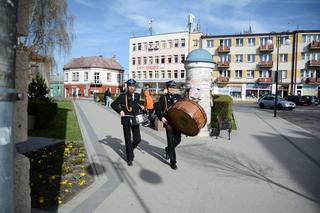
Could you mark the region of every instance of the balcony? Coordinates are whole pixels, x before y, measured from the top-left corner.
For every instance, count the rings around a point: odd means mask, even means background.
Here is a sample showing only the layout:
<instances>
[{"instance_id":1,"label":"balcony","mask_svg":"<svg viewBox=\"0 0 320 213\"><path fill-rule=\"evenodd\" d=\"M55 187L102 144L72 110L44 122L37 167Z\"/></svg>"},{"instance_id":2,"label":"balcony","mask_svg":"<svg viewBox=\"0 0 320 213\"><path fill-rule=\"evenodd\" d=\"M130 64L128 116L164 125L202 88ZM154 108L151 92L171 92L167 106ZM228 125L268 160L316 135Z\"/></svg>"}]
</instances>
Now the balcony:
<instances>
[{"instance_id":1,"label":"balcony","mask_svg":"<svg viewBox=\"0 0 320 213\"><path fill-rule=\"evenodd\" d=\"M309 78L306 78L305 83L316 83L317 82L317 78L313 77L315 78L311 77L307 77Z\"/></svg>"},{"instance_id":2,"label":"balcony","mask_svg":"<svg viewBox=\"0 0 320 213\"><path fill-rule=\"evenodd\" d=\"M269 44L265 45L260 45L260 49L259 47L260 52L269 52L273 51L274 47L274 45L272 44Z\"/></svg>"},{"instance_id":3,"label":"balcony","mask_svg":"<svg viewBox=\"0 0 320 213\"><path fill-rule=\"evenodd\" d=\"M224 61L220 62L217 62L217 68L229 68L230 62L228 61Z\"/></svg>"},{"instance_id":4,"label":"balcony","mask_svg":"<svg viewBox=\"0 0 320 213\"><path fill-rule=\"evenodd\" d=\"M229 82L229 77L218 77L218 80L217 78L218 83L225 83Z\"/></svg>"},{"instance_id":5,"label":"balcony","mask_svg":"<svg viewBox=\"0 0 320 213\"><path fill-rule=\"evenodd\" d=\"M90 82L91 87L92 86L96 86L97 87L102 85L102 84L101 80L94 80Z\"/></svg>"},{"instance_id":6,"label":"balcony","mask_svg":"<svg viewBox=\"0 0 320 213\"><path fill-rule=\"evenodd\" d=\"M310 67L319 67L320 65L320 60L310 60L307 62L307 66Z\"/></svg>"},{"instance_id":7,"label":"balcony","mask_svg":"<svg viewBox=\"0 0 320 213\"><path fill-rule=\"evenodd\" d=\"M320 41L312 41L309 45L309 49L312 50L320 50Z\"/></svg>"},{"instance_id":8,"label":"balcony","mask_svg":"<svg viewBox=\"0 0 320 213\"><path fill-rule=\"evenodd\" d=\"M230 52L230 47L228 46L220 46L217 48L217 52L220 53L226 53Z\"/></svg>"},{"instance_id":9,"label":"balcony","mask_svg":"<svg viewBox=\"0 0 320 213\"><path fill-rule=\"evenodd\" d=\"M262 68L271 68L273 65L273 61L260 61L258 64L259 67Z\"/></svg>"},{"instance_id":10,"label":"balcony","mask_svg":"<svg viewBox=\"0 0 320 213\"><path fill-rule=\"evenodd\" d=\"M272 81L272 77L260 77L262 78L258 78L258 82L261 83L271 83Z\"/></svg>"}]
</instances>

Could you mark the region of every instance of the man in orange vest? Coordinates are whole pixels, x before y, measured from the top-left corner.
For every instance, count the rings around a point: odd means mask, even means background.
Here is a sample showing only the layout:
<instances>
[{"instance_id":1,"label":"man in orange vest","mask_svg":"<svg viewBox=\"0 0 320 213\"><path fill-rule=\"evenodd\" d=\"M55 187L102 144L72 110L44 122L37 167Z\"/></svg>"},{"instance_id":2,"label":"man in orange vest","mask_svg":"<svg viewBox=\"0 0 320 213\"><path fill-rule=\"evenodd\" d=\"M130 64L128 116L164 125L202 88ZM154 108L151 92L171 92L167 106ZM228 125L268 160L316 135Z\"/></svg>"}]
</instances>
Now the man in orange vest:
<instances>
[{"instance_id":1,"label":"man in orange vest","mask_svg":"<svg viewBox=\"0 0 320 213\"><path fill-rule=\"evenodd\" d=\"M148 86L144 89L143 93L145 97L145 102L144 107L147 111L149 120L150 122L149 127L153 128L155 126L154 121L153 115L154 113L153 98L150 93L149 87Z\"/></svg>"}]
</instances>

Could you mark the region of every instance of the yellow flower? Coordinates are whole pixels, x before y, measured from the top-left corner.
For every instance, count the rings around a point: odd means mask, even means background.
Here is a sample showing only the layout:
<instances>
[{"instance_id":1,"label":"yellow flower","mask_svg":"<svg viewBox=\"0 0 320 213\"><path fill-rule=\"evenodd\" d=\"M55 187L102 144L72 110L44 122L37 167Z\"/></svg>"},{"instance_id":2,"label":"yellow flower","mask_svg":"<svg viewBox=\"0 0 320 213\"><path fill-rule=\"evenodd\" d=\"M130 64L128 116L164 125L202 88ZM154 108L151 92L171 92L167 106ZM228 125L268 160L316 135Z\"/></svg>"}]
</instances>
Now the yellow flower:
<instances>
[{"instance_id":1,"label":"yellow flower","mask_svg":"<svg viewBox=\"0 0 320 213\"><path fill-rule=\"evenodd\" d=\"M40 202L38 203L44 203L44 197L42 196L40 196L38 201Z\"/></svg>"},{"instance_id":2,"label":"yellow flower","mask_svg":"<svg viewBox=\"0 0 320 213\"><path fill-rule=\"evenodd\" d=\"M85 180L81 180L77 183L81 186L83 185L87 182Z\"/></svg>"},{"instance_id":3,"label":"yellow flower","mask_svg":"<svg viewBox=\"0 0 320 213\"><path fill-rule=\"evenodd\" d=\"M80 176L83 177L87 174L84 173L80 173Z\"/></svg>"},{"instance_id":4,"label":"yellow flower","mask_svg":"<svg viewBox=\"0 0 320 213\"><path fill-rule=\"evenodd\" d=\"M53 174L53 177L52 175L50 179L54 180L56 178Z\"/></svg>"},{"instance_id":5,"label":"yellow flower","mask_svg":"<svg viewBox=\"0 0 320 213\"><path fill-rule=\"evenodd\" d=\"M74 183L69 182L69 184L68 182L69 186L71 186L72 188L73 184Z\"/></svg>"},{"instance_id":6,"label":"yellow flower","mask_svg":"<svg viewBox=\"0 0 320 213\"><path fill-rule=\"evenodd\" d=\"M68 180L64 180L62 183L62 185L66 185L68 182Z\"/></svg>"},{"instance_id":7,"label":"yellow flower","mask_svg":"<svg viewBox=\"0 0 320 213\"><path fill-rule=\"evenodd\" d=\"M57 202L60 204L63 202L60 200Z\"/></svg>"},{"instance_id":8,"label":"yellow flower","mask_svg":"<svg viewBox=\"0 0 320 213\"><path fill-rule=\"evenodd\" d=\"M87 166L83 165L80 167L84 170L86 167Z\"/></svg>"},{"instance_id":9,"label":"yellow flower","mask_svg":"<svg viewBox=\"0 0 320 213\"><path fill-rule=\"evenodd\" d=\"M68 189L63 190L67 193L71 191Z\"/></svg>"}]
</instances>

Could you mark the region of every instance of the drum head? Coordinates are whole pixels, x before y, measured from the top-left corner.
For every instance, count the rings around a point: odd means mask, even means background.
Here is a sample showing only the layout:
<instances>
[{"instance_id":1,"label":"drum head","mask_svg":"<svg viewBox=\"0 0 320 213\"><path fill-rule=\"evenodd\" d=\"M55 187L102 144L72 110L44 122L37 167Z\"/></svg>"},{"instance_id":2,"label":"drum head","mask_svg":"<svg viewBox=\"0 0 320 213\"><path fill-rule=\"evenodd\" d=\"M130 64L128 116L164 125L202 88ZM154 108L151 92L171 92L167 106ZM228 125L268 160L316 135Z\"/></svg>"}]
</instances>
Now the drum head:
<instances>
[{"instance_id":1,"label":"drum head","mask_svg":"<svg viewBox=\"0 0 320 213\"><path fill-rule=\"evenodd\" d=\"M195 121L190 115L180 110L176 109L172 109L168 111L168 115L167 117L169 124L180 131L181 131L181 133L186 135L189 136L195 136L199 133L199 129L196 122Z\"/></svg>"}]
</instances>

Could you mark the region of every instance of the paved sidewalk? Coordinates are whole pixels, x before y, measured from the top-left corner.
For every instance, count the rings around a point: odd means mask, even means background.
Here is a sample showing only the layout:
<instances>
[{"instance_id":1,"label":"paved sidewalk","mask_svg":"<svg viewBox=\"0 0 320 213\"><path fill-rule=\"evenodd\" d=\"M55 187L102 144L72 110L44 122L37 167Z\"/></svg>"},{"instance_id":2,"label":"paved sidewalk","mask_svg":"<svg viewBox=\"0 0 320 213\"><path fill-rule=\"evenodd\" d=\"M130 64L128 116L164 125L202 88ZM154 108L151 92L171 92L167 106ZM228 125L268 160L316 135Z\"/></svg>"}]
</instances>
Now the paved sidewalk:
<instances>
[{"instance_id":1,"label":"paved sidewalk","mask_svg":"<svg viewBox=\"0 0 320 213\"><path fill-rule=\"evenodd\" d=\"M134 213L147 212L157 213L164 212L171 213L188 212L213 212L217 213L236 212L278 212L316 212L320 212L320 142L309 133L299 127L280 118L274 118L266 113L253 114L235 111L235 115L239 130L231 132L231 140L227 140L227 132L222 132L222 136L218 139L207 137L182 137L182 141L177 150L178 170L172 170L163 158L163 149L166 145L165 132L157 132L147 128L141 127L142 139L139 148L135 150L135 158L132 167L128 167L125 160L123 135L119 117L112 111L89 100L76 100L75 104L83 136L88 153L97 173L95 183L72 200L60 208L57 212L115 212L119 213L126 212Z\"/></svg>"}]
</instances>

